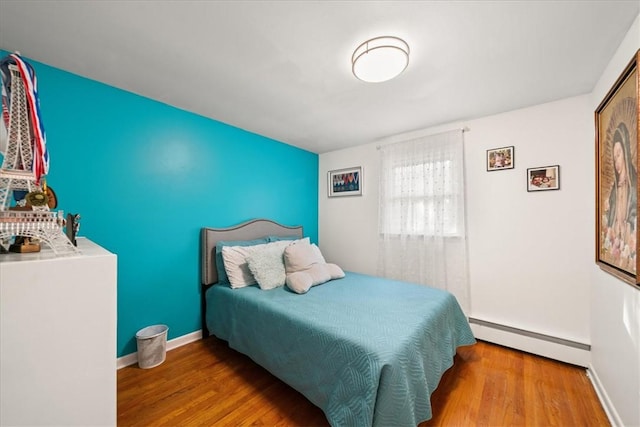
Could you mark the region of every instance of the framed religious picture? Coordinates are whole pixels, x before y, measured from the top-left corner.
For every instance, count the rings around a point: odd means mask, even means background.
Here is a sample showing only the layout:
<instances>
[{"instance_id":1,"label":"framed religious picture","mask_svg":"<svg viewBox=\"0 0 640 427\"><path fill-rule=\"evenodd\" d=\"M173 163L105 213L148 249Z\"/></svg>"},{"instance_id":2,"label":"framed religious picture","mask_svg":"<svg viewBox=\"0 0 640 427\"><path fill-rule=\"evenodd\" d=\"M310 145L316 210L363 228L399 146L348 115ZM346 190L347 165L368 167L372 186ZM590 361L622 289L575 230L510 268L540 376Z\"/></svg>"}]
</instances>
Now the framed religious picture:
<instances>
[{"instance_id":1,"label":"framed religious picture","mask_svg":"<svg viewBox=\"0 0 640 427\"><path fill-rule=\"evenodd\" d=\"M638 274L638 202L639 198L638 165L638 148L640 144L638 137L638 120L640 113L639 97L640 81L638 70L640 59L639 49L595 111L596 142L596 262L601 269L640 289Z\"/></svg>"}]
</instances>

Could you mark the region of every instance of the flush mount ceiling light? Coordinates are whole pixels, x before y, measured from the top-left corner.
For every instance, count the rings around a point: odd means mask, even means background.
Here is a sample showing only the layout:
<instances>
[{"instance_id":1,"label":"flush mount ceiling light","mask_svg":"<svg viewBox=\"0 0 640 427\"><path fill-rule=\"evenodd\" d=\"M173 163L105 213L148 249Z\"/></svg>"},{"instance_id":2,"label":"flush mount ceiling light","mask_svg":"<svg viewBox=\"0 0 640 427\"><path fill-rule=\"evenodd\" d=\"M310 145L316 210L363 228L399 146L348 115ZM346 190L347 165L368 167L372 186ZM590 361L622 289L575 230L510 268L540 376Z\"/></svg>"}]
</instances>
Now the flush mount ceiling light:
<instances>
[{"instance_id":1,"label":"flush mount ceiling light","mask_svg":"<svg viewBox=\"0 0 640 427\"><path fill-rule=\"evenodd\" d=\"M362 81L375 83L389 80L401 74L408 65L409 61L409 46L405 41L397 37L391 36L382 36L367 40L357 47L352 56L352 71L355 76Z\"/></svg>"}]
</instances>

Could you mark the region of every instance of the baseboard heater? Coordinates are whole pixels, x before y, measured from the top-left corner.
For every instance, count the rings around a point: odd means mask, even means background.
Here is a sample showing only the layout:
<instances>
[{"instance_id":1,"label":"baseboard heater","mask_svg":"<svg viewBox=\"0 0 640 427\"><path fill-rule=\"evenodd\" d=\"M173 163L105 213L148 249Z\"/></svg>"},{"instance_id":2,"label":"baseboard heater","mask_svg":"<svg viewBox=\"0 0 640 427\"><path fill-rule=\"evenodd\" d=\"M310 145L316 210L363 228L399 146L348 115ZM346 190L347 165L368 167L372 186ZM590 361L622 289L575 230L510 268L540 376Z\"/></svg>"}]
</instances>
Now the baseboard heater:
<instances>
[{"instance_id":1,"label":"baseboard heater","mask_svg":"<svg viewBox=\"0 0 640 427\"><path fill-rule=\"evenodd\" d=\"M587 344L547 335L513 327L487 321L470 317L468 322L470 323L507 332L545 341L563 345L581 350L590 351L591 346Z\"/></svg>"}]
</instances>

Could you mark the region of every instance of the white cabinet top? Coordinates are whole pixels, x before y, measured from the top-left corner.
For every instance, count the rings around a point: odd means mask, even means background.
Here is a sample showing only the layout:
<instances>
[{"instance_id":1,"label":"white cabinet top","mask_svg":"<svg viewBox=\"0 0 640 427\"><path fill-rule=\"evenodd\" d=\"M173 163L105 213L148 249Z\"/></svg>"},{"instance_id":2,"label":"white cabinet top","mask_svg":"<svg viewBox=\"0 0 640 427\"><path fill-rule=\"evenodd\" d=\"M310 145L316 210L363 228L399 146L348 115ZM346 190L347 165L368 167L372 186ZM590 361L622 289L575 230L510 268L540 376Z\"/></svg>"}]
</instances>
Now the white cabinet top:
<instances>
[{"instance_id":1,"label":"white cabinet top","mask_svg":"<svg viewBox=\"0 0 640 427\"><path fill-rule=\"evenodd\" d=\"M0 254L0 265L7 264L29 262L27 261L60 260L64 260L81 257L113 256L114 254L88 239L84 237L78 237L76 238L78 250L79 248L81 254L67 255L56 255L50 247L45 243L41 243L41 252L27 253L14 253Z\"/></svg>"}]
</instances>

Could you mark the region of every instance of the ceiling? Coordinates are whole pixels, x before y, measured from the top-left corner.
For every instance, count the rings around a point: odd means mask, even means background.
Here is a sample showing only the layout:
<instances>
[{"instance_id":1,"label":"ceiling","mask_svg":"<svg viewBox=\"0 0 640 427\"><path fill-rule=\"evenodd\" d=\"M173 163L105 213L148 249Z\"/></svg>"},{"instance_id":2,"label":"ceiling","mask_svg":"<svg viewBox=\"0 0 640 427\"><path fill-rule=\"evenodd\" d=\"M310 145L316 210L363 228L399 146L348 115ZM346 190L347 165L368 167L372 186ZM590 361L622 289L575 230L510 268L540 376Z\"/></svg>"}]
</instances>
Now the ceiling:
<instances>
[{"instance_id":1,"label":"ceiling","mask_svg":"<svg viewBox=\"0 0 640 427\"><path fill-rule=\"evenodd\" d=\"M639 12L640 1L180 1L66 1L0 0L0 49L20 52L23 56L262 135L318 153L376 141L397 134L480 117L590 92ZM411 50L409 67L397 79L382 83L363 83L351 74L351 54L362 41L379 35L394 35L407 40Z\"/></svg>"}]
</instances>

